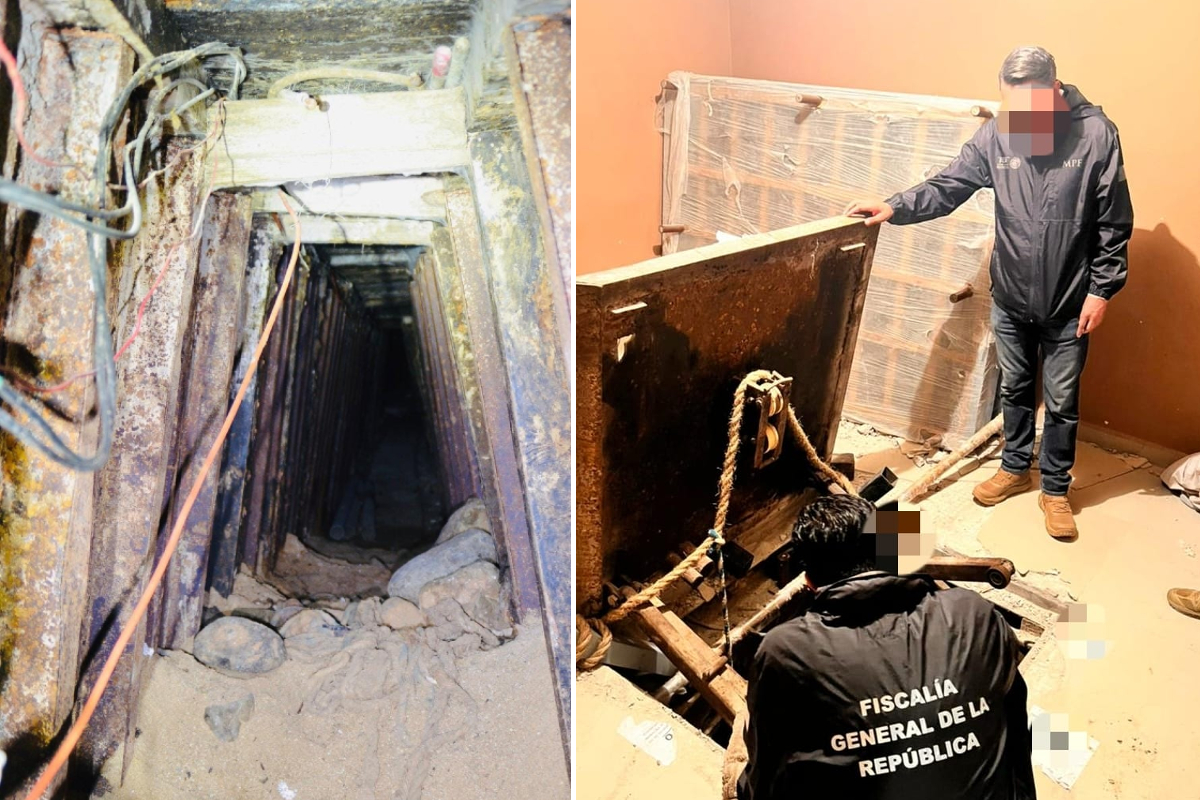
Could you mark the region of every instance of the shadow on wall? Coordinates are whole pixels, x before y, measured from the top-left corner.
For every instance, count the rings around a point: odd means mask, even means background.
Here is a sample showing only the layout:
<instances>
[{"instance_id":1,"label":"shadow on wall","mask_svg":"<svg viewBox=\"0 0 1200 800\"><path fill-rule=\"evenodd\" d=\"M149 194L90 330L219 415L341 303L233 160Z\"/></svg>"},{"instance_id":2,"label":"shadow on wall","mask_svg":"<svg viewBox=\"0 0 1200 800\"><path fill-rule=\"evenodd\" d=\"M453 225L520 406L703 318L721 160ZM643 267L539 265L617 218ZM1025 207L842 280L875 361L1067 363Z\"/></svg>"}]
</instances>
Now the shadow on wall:
<instances>
[{"instance_id":1,"label":"shadow on wall","mask_svg":"<svg viewBox=\"0 0 1200 800\"><path fill-rule=\"evenodd\" d=\"M1104 325L1095 333L1083 379L1081 410L1084 422L1188 453L1200 451L1200 339L1195 333L1200 315L1200 265L1195 254L1173 236L1167 225L1161 223L1151 230L1136 228L1130 245L1128 285L1111 302Z\"/></svg>"}]
</instances>

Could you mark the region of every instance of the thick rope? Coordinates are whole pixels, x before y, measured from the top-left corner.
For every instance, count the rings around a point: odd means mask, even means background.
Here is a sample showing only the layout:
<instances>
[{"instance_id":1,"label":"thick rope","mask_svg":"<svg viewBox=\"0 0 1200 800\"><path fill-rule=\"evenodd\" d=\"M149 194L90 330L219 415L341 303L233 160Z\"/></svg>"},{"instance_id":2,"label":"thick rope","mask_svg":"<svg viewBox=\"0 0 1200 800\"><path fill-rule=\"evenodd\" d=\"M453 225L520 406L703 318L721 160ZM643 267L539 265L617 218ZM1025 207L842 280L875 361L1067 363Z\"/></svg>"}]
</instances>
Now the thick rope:
<instances>
[{"instance_id":1,"label":"thick rope","mask_svg":"<svg viewBox=\"0 0 1200 800\"><path fill-rule=\"evenodd\" d=\"M576 660L577 669L588 671L594 670L603 664L612 642L612 636L608 627L603 620L594 620L590 623L578 614L576 620L577 627Z\"/></svg>"},{"instance_id":2,"label":"thick rope","mask_svg":"<svg viewBox=\"0 0 1200 800\"><path fill-rule=\"evenodd\" d=\"M577 617L577 666L583 669L593 669L602 664L612 639L607 625L619 622L655 598L709 554L711 550L715 552L720 577L723 607L724 641L727 647L730 639L727 596L725 588L723 551L724 535L736 472L747 387L760 380L773 378L774 373L767 370L755 370L746 375L736 388L728 429L728 442L718 486L718 499L713 526L706 541L697 547L669 572L598 619L587 621ZM814 471L829 482L835 482L849 494L857 494L851 482L822 460L804 431L793 408L788 405L789 427ZM580 662L580 647L588 647L596 635L601 640L589 658ZM602 632L597 635L590 625Z\"/></svg>"}]
</instances>

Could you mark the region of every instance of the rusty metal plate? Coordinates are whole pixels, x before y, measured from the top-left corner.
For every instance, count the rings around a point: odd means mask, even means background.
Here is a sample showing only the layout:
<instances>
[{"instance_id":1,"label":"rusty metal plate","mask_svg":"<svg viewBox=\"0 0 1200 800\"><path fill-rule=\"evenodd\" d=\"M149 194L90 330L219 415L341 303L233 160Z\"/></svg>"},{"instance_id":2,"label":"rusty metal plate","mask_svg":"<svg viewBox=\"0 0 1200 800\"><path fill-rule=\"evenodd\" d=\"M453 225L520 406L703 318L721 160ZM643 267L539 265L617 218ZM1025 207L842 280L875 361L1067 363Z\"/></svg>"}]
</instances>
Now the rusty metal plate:
<instances>
[{"instance_id":1,"label":"rusty metal plate","mask_svg":"<svg viewBox=\"0 0 1200 800\"><path fill-rule=\"evenodd\" d=\"M237 316L241 306L249 245L251 214L249 197L223 193L210 197L202 233L193 312L186 345L186 371L182 377L179 427L176 438L174 460L180 472L173 470L167 490L174 489L170 512L160 536L160 550L176 520L184 495L198 478L200 466L215 438L228 403L240 322ZM190 651L193 637L199 631L208 567L219 476L216 470L209 470L156 600L150 626L157 646Z\"/></svg>"},{"instance_id":2,"label":"rusty metal plate","mask_svg":"<svg viewBox=\"0 0 1200 800\"><path fill-rule=\"evenodd\" d=\"M843 217L692 250L636 265L580 277L578 287L577 382L577 604L586 611L597 610L605 581L642 580L667 567L670 553L699 544L711 526L734 389L748 371L770 369L794 380L790 399L817 451L828 457L839 420L878 229ZM800 451L790 444L777 462L761 470L743 469L739 474L731 508L729 535L736 542L747 518L758 517L800 493L809 483L807 465Z\"/></svg>"},{"instance_id":3,"label":"rusty metal plate","mask_svg":"<svg viewBox=\"0 0 1200 800\"><path fill-rule=\"evenodd\" d=\"M562 15L521 20L513 24L510 60L518 120L530 169L530 177L547 241L554 246L547 248L553 267L559 272L568 305L573 301L573 264L571 246L572 201L571 160L572 89L571 68L572 19L569 12Z\"/></svg>"},{"instance_id":4,"label":"rusty metal plate","mask_svg":"<svg viewBox=\"0 0 1200 800\"><path fill-rule=\"evenodd\" d=\"M71 710L80 656L79 629L85 610L81 582L86 580L92 524L93 475L78 475L28 450L7 435L0 435L0 748L8 752L7 784L16 792ZM4 268L11 264L15 272L11 288L0 281L8 302L3 321L6 364L49 384L91 369L92 299L85 234L70 223L9 208L6 223ZM100 120L132 72L134 55L117 36L55 30L40 41L41 54L25 74L34 110L25 129L47 158L91 163L95 159ZM67 444L87 454L94 451L97 427L80 415L94 404L93 381L82 380L50 401L66 418L48 415L52 427ZM23 158L18 182L74 202L91 202L89 171L52 169Z\"/></svg>"}]
</instances>

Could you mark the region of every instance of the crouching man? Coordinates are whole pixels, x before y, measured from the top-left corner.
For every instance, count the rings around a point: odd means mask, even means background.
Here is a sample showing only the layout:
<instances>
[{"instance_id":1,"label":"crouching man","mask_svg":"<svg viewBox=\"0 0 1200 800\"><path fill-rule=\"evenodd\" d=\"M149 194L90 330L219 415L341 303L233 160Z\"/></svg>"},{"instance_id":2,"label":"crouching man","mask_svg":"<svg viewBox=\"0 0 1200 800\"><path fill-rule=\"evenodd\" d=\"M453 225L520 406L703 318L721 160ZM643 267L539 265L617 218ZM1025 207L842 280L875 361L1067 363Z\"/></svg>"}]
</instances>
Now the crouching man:
<instances>
[{"instance_id":1,"label":"crouching man","mask_svg":"<svg viewBox=\"0 0 1200 800\"><path fill-rule=\"evenodd\" d=\"M857 497L831 496L817 499L802 510L793 532L794 550L816 594L807 613L769 630L758 649L749 675L748 706L744 733L746 766L736 785L739 800L854 799L1023 800L1035 798L1026 707L1027 689L1018 669L1018 642L1009 625L989 602L966 589L939 590L930 578L876 571L878 549L872 525L874 505Z\"/></svg>"}]
</instances>

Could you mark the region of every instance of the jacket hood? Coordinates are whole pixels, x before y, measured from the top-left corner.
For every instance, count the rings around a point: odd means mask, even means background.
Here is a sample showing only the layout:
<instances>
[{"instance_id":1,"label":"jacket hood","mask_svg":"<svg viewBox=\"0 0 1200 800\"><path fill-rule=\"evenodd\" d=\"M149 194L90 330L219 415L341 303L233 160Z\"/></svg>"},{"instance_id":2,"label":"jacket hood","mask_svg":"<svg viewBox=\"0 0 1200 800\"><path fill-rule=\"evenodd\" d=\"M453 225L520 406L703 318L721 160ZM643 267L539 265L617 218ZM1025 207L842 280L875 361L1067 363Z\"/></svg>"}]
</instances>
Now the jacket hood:
<instances>
[{"instance_id":1,"label":"jacket hood","mask_svg":"<svg viewBox=\"0 0 1200 800\"><path fill-rule=\"evenodd\" d=\"M818 614L830 623L859 624L889 613L899 613L915 608L923 598L936 591L936 586L930 578L923 576L899 576L883 572L870 572L848 578L826 586L817 593L810 607L810 611Z\"/></svg>"},{"instance_id":2,"label":"jacket hood","mask_svg":"<svg viewBox=\"0 0 1200 800\"><path fill-rule=\"evenodd\" d=\"M1102 108L1089 102L1075 85L1063 84L1063 96L1070 110L1073 120L1102 114Z\"/></svg>"}]
</instances>

